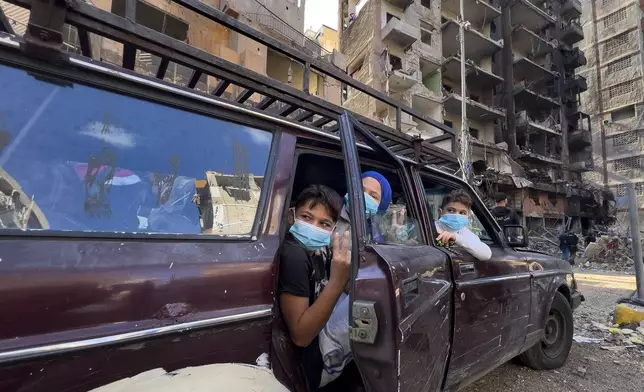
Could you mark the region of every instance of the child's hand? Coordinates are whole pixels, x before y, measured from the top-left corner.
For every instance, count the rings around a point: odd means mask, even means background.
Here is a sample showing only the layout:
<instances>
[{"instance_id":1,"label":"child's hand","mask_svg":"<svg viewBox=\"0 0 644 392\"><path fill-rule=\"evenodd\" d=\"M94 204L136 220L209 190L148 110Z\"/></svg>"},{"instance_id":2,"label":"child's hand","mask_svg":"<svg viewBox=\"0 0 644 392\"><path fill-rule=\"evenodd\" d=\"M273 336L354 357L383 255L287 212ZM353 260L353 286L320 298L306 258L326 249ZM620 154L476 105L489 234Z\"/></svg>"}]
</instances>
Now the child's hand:
<instances>
[{"instance_id":1,"label":"child's hand","mask_svg":"<svg viewBox=\"0 0 644 392\"><path fill-rule=\"evenodd\" d=\"M456 235L457 234L446 231L444 231L440 233L436 239L437 242L448 245L452 242L456 242Z\"/></svg>"},{"instance_id":2,"label":"child's hand","mask_svg":"<svg viewBox=\"0 0 644 392\"><path fill-rule=\"evenodd\" d=\"M348 281L349 281L351 273L351 251L349 250L350 240L349 231L346 231L341 235L337 233L334 235L333 242L333 255L331 263L331 269L330 284L333 280L341 289L345 289Z\"/></svg>"}]
</instances>

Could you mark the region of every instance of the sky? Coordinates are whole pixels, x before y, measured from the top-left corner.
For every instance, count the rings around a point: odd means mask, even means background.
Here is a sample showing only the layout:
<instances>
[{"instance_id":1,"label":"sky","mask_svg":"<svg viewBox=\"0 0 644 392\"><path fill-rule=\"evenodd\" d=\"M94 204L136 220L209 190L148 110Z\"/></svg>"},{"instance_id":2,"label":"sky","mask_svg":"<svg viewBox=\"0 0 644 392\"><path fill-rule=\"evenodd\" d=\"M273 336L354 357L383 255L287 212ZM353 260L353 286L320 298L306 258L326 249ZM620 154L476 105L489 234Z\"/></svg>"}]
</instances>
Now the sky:
<instances>
[{"instance_id":1,"label":"sky","mask_svg":"<svg viewBox=\"0 0 644 392\"><path fill-rule=\"evenodd\" d=\"M338 20L338 0L306 0L305 17L305 30L310 28L316 32L323 24L337 30Z\"/></svg>"}]
</instances>

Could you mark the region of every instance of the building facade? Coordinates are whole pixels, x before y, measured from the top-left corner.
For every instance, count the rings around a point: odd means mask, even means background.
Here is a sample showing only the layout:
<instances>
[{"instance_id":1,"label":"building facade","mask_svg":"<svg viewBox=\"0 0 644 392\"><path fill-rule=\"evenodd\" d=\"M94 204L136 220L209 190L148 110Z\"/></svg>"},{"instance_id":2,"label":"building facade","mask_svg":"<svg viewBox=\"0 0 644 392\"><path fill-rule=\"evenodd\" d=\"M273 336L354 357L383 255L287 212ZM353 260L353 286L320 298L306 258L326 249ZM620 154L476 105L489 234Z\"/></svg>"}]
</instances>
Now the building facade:
<instances>
[{"instance_id":1,"label":"building facade","mask_svg":"<svg viewBox=\"0 0 644 392\"><path fill-rule=\"evenodd\" d=\"M640 222L644 222L644 98L643 61L643 14L640 1L624 0L584 0L582 21L585 39L578 46L586 53L587 63L581 72L588 81L588 91L581 95L581 103L584 111L588 113L594 131L592 135L592 146L596 171L587 174L587 179L601 185L605 185L614 191L618 208L627 210L626 183L634 182L635 186L640 217Z\"/></svg>"},{"instance_id":2,"label":"building facade","mask_svg":"<svg viewBox=\"0 0 644 392\"><path fill-rule=\"evenodd\" d=\"M459 39L459 0L428 1L424 0L340 0L340 49L348 58L348 71L351 76L450 126L459 133L462 129L461 114L464 98L470 144L467 161L471 163L472 179L490 202L495 192L504 191L509 197L510 205L518 210L529 228L566 225L577 229L590 228L596 221L603 222L609 213L610 196L584 184L582 174L593 170L590 120L581 109L579 95L588 89L585 78L576 72L586 62L584 54L576 45L585 37L580 22L582 8L579 0L553 0L542 2L523 0L465 0L465 55L461 54ZM393 115L390 108L380 107L376 101L358 92L348 91L343 98L345 107L391 125ZM403 132L426 138L435 136L420 124L411 120L402 127ZM461 94L461 64L463 56L466 64L466 97Z\"/></svg>"}]
</instances>

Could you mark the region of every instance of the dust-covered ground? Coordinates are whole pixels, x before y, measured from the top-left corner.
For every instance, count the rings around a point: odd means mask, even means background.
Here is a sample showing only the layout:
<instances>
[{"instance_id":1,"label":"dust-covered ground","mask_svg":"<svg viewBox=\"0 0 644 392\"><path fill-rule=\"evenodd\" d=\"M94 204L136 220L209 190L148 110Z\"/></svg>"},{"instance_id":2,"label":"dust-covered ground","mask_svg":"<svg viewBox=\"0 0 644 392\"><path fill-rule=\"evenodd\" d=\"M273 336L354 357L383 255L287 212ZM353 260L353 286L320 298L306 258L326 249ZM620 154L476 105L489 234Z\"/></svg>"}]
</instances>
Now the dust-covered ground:
<instances>
[{"instance_id":1,"label":"dust-covered ground","mask_svg":"<svg viewBox=\"0 0 644 392\"><path fill-rule=\"evenodd\" d=\"M644 349L639 346L628 345L621 343L607 329L611 324L611 314L614 310L617 299L628 296L635 288L635 277L613 273L589 272L577 272L576 276L581 291L587 299L575 312L575 336L601 340L600 344L573 343L572 351L565 366L555 371L535 371L514 362L503 365L467 388L465 392L578 392L644 392Z\"/></svg>"}]
</instances>

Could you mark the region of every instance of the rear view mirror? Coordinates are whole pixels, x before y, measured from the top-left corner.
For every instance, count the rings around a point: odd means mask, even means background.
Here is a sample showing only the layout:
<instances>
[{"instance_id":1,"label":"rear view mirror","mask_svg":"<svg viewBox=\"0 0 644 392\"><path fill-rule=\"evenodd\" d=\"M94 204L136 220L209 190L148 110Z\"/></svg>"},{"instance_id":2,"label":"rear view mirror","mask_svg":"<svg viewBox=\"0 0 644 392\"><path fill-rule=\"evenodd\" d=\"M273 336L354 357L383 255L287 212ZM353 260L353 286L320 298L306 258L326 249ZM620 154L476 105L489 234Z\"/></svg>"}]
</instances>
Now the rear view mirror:
<instances>
[{"instance_id":1,"label":"rear view mirror","mask_svg":"<svg viewBox=\"0 0 644 392\"><path fill-rule=\"evenodd\" d=\"M528 247L528 236L526 230L523 226L519 225L507 225L503 227L503 231L506 241L510 247Z\"/></svg>"}]
</instances>

